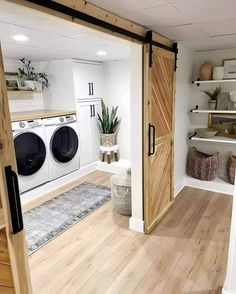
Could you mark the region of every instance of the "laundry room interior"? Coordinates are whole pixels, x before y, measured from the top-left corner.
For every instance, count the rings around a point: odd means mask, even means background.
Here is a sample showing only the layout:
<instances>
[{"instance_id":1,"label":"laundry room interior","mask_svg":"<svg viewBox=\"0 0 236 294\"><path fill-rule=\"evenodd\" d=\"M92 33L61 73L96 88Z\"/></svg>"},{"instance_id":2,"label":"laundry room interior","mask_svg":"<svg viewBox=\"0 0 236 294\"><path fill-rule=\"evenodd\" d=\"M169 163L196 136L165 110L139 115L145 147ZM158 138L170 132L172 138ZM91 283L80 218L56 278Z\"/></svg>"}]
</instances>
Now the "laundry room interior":
<instances>
[{"instance_id":1,"label":"laundry room interior","mask_svg":"<svg viewBox=\"0 0 236 294\"><path fill-rule=\"evenodd\" d=\"M55 18L39 12L24 19L27 10L17 8L12 4L5 2L1 4L1 40L9 106L11 118L14 144L15 149L22 210L29 213L41 205L72 189L82 182L83 177L88 175L88 179L95 180L94 186L85 189L83 202L88 211L91 206L91 200L90 189L98 187L106 178L109 186L112 173L124 173L132 183L137 182L135 195L140 204L142 200L142 184L140 180L142 175L141 140L142 128L141 124L142 86L142 47L127 41L74 23ZM94 208L103 204L106 199L100 199L98 194ZM132 145L136 145L136 150L131 153ZM137 214L141 214L142 208L137 208ZM33 231L30 223L27 231ZM131 174L132 161L134 167Z\"/></svg>"}]
</instances>

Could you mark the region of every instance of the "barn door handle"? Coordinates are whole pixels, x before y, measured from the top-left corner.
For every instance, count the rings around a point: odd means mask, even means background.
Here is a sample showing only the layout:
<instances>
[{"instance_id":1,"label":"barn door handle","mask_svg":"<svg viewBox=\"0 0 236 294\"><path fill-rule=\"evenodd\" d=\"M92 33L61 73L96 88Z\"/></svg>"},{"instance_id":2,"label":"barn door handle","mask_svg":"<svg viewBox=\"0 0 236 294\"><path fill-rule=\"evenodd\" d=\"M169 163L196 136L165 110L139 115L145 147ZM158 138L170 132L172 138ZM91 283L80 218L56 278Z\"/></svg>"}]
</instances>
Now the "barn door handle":
<instances>
[{"instance_id":1,"label":"barn door handle","mask_svg":"<svg viewBox=\"0 0 236 294\"><path fill-rule=\"evenodd\" d=\"M155 154L155 126L150 124L149 122L148 138L149 142L148 147L148 155L150 156L154 154Z\"/></svg>"},{"instance_id":2,"label":"barn door handle","mask_svg":"<svg viewBox=\"0 0 236 294\"><path fill-rule=\"evenodd\" d=\"M23 222L21 205L19 188L17 174L13 171L11 166L6 166L5 169L6 180L7 186L8 196L10 209L12 228L12 233L15 234L23 230Z\"/></svg>"}]
</instances>

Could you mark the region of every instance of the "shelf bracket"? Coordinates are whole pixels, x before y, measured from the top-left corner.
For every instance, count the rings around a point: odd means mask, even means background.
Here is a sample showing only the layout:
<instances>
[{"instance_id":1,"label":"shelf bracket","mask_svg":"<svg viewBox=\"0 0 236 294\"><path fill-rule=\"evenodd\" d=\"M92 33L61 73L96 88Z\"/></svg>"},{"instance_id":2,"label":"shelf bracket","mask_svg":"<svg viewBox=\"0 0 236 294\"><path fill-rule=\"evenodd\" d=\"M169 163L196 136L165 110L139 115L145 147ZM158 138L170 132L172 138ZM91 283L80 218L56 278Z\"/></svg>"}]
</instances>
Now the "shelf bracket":
<instances>
[{"instance_id":1,"label":"shelf bracket","mask_svg":"<svg viewBox=\"0 0 236 294\"><path fill-rule=\"evenodd\" d=\"M194 107L196 108L190 109L190 112L194 112L192 111L197 110L199 109L199 106L197 105Z\"/></svg>"},{"instance_id":2,"label":"shelf bracket","mask_svg":"<svg viewBox=\"0 0 236 294\"><path fill-rule=\"evenodd\" d=\"M190 137L189 135L189 140L191 140L194 136L198 135L196 133L196 130Z\"/></svg>"},{"instance_id":3,"label":"shelf bracket","mask_svg":"<svg viewBox=\"0 0 236 294\"><path fill-rule=\"evenodd\" d=\"M196 83L197 87L201 86L200 85L200 83ZM195 84L195 81L192 81L192 84ZM197 81L200 81L200 78L198 78Z\"/></svg>"}]
</instances>

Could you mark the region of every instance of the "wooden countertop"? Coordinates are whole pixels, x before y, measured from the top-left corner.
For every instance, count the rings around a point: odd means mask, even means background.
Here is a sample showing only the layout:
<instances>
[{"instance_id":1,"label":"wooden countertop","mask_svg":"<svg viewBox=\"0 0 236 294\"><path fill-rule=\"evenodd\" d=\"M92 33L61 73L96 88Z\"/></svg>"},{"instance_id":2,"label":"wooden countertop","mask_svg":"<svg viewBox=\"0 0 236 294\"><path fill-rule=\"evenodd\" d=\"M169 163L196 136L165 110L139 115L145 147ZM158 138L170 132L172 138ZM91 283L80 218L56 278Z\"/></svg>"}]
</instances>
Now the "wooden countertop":
<instances>
[{"instance_id":1,"label":"wooden countertop","mask_svg":"<svg viewBox=\"0 0 236 294\"><path fill-rule=\"evenodd\" d=\"M76 114L76 110L50 110L45 109L45 110L28 111L22 112L11 112L11 121L13 122L26 120L30 120L44 118L59 116L67 115Z\"/></svg>"}]
</instances>

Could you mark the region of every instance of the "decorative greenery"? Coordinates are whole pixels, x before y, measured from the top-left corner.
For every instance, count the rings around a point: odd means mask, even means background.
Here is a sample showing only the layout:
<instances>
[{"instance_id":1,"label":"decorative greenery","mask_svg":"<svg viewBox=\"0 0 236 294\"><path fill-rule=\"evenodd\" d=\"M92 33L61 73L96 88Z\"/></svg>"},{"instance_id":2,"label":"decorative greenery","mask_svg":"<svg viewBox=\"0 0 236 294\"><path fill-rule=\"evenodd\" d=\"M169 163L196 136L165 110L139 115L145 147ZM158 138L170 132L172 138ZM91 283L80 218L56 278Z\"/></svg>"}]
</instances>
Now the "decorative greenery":
<instances>
[{"instance_id":1,"label":"decorative greenery","mask_svg":"<svg viewBox=\"0 0 236 294\"><path fill-rule=\"evenodd\" d=\"M210 97L210 100L217 100L217 98L222 89L221 86L218 86L218 88L217 86L213 92L211 92L207 90L201 92L203 92L208 96Z\"/></svg>"},{"instance_id":2,"label":"decorative greenery","mask_svg":"<svg viewBox=\"0 0 236 294\"><path fill-rule=\"evenodd\" d=\"M114 133L118 130L120 122L120 120L117 115L118 106L114 108L115 107L112 107L111 114L109 114L109 108L107 107L106 106L103 100L102 99L101 105L102 103L102 115L97 114L98 118L98 122L100 129L101 133L106 134L110 134Z\"/></svg>"},{"instance_id":3,"label":"decorative greenery","mask_svg":"<svg viewBox=\"0 0 236 294\"><path fill-rule=\"evenodd\" d=\"M44 88L49 86L48 78L47 80L47 74L38 72L40 73L35 72L35 68L31 65L31 61L24 58L20 59L19 59L22 63L22 68L18 68L18 69L20 73L20 77L26 79L24 80L36 81L41 82Z\"/></svg>"}]
</instances>

